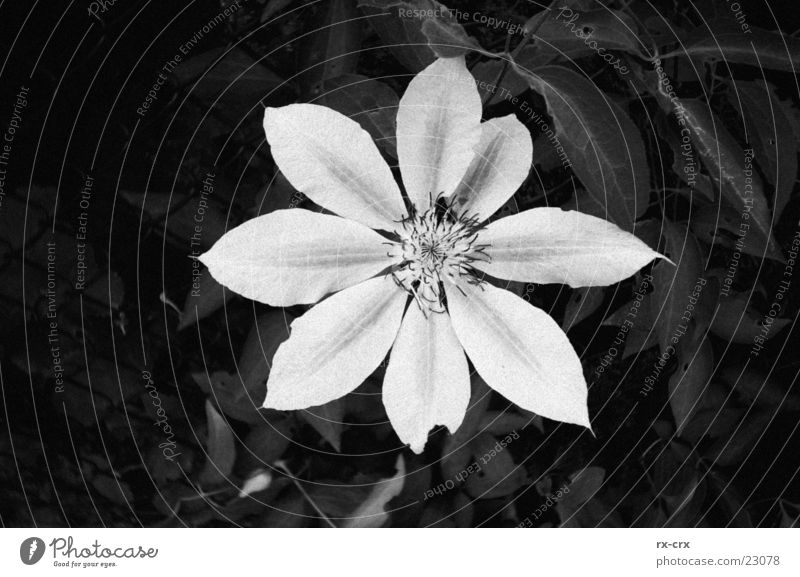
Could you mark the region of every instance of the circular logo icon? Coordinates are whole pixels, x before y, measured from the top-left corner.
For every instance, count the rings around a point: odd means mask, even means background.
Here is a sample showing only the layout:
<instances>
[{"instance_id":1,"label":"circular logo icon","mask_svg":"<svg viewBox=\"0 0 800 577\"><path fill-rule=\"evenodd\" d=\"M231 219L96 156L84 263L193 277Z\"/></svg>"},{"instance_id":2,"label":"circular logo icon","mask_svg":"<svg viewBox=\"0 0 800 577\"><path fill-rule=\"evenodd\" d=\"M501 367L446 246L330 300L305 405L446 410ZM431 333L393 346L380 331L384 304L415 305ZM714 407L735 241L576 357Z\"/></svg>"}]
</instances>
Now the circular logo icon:
<instances>
[{"instance_id":1,"label":"circular logo icon","mask_svg":"<svg viewBox=\"0 0 800 577\"><path fill-rule=\"evenodd\" d=\"M22 562L27 565L32 565L41 560L45 552L45 542L41 539L37 537L30 537L23 541L20 547L20 557Z\"/></svg>"}]
</instances>

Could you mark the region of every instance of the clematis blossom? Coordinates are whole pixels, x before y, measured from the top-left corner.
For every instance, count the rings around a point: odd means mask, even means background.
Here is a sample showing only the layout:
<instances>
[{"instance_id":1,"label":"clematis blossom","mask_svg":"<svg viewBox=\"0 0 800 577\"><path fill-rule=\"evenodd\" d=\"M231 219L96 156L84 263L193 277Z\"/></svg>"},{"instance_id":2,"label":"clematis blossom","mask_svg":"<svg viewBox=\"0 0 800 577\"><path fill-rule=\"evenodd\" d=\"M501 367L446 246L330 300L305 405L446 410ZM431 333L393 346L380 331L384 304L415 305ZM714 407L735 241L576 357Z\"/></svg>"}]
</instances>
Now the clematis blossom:
<instances>
[{"instance_id":1,"label":"clematis blossom","mask_svg":"<svg viewBox=\"0 0 800 577\"><path fill-rule=\"evenodd\" d=\"M563 283L572 287L605 286L627 278L659 255L636 237L599 218L557 208L536 208L493 221L489 220L525 181L532 163L532 142L526 127L512 115L481 122L482 106L476 86L462 58L439 59L413 78L401 100L397 116L397 153L406 199L370 136L353 120L321 105L299 104L265 109L264 128L275 162L292 185L334 216L301 209L280 210L252 219L231 230L200 258L217 282L248 298L277 307L318 303L292 323L290 338L277 349L268 379L264 407L294 411L324 404L354 391L389 354L382 394L386 412L400 439L418 453L424 449L430 428L442 424L454 433L464 419L470 396L470 371L467 358L489 386L518 406L550 419L590 427L586 384L580 360L564 332L547 313L484 277L535 283Z\"/></svg>"}]
</instances>

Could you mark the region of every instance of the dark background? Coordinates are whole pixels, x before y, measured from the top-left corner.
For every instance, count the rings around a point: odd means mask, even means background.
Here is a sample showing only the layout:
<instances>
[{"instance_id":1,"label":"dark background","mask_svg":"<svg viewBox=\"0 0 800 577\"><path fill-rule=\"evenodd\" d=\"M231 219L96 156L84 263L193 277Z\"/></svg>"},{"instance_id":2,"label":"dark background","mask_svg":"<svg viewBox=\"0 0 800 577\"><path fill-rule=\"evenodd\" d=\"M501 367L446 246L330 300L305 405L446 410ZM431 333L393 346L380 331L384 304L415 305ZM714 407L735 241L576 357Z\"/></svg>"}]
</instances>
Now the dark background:
<instances>
[{"instance_id":1,"label":"dark background","mask_svg":"<svg viewBox=\"0 0 800 577\"><path fill-rule=\"evenodd\" d=\"M215 173L215 187L204 229L204 243L252 215L280 206L310 204L277 178L260 126L260 107L310 99L320 79L319 29L331 18L330 1L314 2L266 26L259 21L267 5L251 0L202 38L160 90L153 105L142 117L137 112L161 69L194 34L222 10L218 1L144 2L118 0L96 19L87 13L88 2L4 2L1 6L0 125L7 127L20 86L30 88L11 152L0 219L0 328L0 403L0 521L5 526L324 526L314 502L331 518L346 517L366 499L372 482L392 475L400 446L382 417L379 397L364 397L336 409L348 424L331 430L310 418L275 414L241 415L242 396L218 374L216 403L229 420L239 452L231 473L221 480L209 472L208 373L235 374L256 318L273 340L285 337L286 324L303 308L276 311L234 296L202 321L179 328L179 313L192 285L189 233L205 174ZM422 495L447 479L441 457L447 433L437 432L421 457L403 451L408 475L390 523L399 526L513 526L531 518L533 526L558 526L572 510L547 505L547 498L583 467L592 467L596 487L573 489L577 523L584 526L787 526L798 517L800 454L797 336L792 325L771 341L754 368L770 382L754 377L753 390L731 390L721 373L746 356L746 347L726 348L714 377L722 396L710 424L739 424L733 449L720 448L720 436L675 437L663 381L640 403L637 390L658 356L656 348L615 365L590 390L590 414L603 407L593 438L574 427L526 426L495 474L501 478L519 464L513 487L486 496L477 486L456 489L429 501ZM367 17L340 29L334 16L333 43L355 33L362 49L355 66L360 75L381 78L400 95L413 75L386 49ZM600 325L606 315L628 302L633 281L606 295L603 306L568 333L591 372L617 331ZM238 80L236 63L209 80L205 90L190 89L203 63L192 59L235 43L240 63L261 59L265 69ZM56 241L58 344L64 371L64 392L57 392L48 337L46 244ZM87 289L75 291L76 240L82 188L89 173L94 179L87 222ZM181 454L174 462L165 459L143 370L151 374ZM521 24L541 8L529 2L449 3L448 7L500 15ZM560 321L571 294L563 287L536 287L536 300ZM271 486L253 499L236 497L243 479L261 468L270 472ZM789 0L770 4L785 34L800 29L800 10ZM774 231L783 248L790 244L800 208L793 199ZM777 26L762 2L741 2L750 24L774 31ZM465 28L487 48L502 50L506 35L472 24ZM777 72L769 78L797 105L793 78ZM518 194L519 209L535 205L541 189L531 183ZM564 173L542 171L545 187L563 185ZM738 281L745 287L760 263L743 264ZM669 18L679 18L672 2L651 3ZM726 7L722 1L695 3L706 14ZM530 421L517 414L498 438ZM569 189L547 200L559 205L569 201ZM380 368L364 391L379 392ZM495 397L488 411L504 411L508 404ZM236 86L216 101L220 85ZM304 5L298 0L279 13ZM278 459L298 478L291 480ZM500 105L492 114L510 113Z\"/></svg>"}]
</instances>

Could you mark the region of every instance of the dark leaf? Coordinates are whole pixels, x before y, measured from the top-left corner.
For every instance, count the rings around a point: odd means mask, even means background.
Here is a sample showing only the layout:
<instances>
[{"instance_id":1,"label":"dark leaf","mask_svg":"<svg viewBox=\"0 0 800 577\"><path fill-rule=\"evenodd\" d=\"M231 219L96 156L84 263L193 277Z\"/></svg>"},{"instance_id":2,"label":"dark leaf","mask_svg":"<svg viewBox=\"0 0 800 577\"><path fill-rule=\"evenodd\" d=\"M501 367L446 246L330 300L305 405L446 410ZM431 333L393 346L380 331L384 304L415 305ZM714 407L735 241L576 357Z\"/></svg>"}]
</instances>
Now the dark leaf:
<instances>
[{"instance_id":1,"label":"dark leaf","mask_svg":"<svg viewBox=\"0 0 800 577\"><path fill-rule=\"evenodd\" d=\"M597 202L607 208L610 219L623 229L632 231L635 220L648 208L650 189L650 176L643 142L637 128L623 110L601 92L592 82L570 70L561 67L545 66L530 73L521 71L528 79L532 87L544 96L558 136L577 176Z\"/></svg>"},{"instance_id":2,"label":"dark leaf","mask_svg":"<svg viewBox=\"0 0 800 577\"><path fill-rule=\"evenodd\" d=\"M399 98L392 88L379 81L355 74L349 74L326 81L323 87L323 96L319 99L319 103L334 109L358 122L372 137L375 142L388 154L393 158L397 158L396 143L396 120Z\"/></svg>"},{"instance_id":3,"label":"dark leaf","mask_svg":"<svg viewBox=\"0 0 800 577\"><path fill-rule=\"evenodd\" d=\"M741 29L722 22L715 22L695 28L682 42L682 46L667 56L680 55L726 61L732 64L746 64L758 67L793 72L800 60L800 41L790 36L771 32L752 26L749 33L744 33Z\"/></svg>"},{"instance_id":4,"label":"dark leaf","mask_svg":"<svg viewBox=\"0 0 800 577\"><path fill-rule=\"evenodd\" d=\"M306 92L315 95L320 93L325 82L336 77L354 72L358 61L361 44L361 23L355 0L329 0L322 19L308 41L309 50L303 68L302 84L306 87Z\"/></svg>"},{"instance_id":5,"label":"dark leaf","mask_svg":"<svg viewBox=\"0 0 800 577\"><path fill-rule=\"evenodd\" d=\"M203 486L210 486L225 483L232 472L236 454L233 432L224 418L216 410L211 401L207 400L205 406L208 433L206 446L207 454L207 459L199 480Z\"/></svg>"},{"instance_id":6,"label":"dark leaf","mask_svg":"<svg viewBox=\"0 0 800 577\"><path fill-rule=\"evenodd\" d=\"M324 440L328 442L337 451L341 451L341 439L345 409L345 403L344 399L337 399L324 405L303 410L298 412L299 416L316 430Z\"/></svg>"},{"instance_id":7,"label":"dark leaf","mask_svg":"<svg viewBox=\"0 0 800 577\"><path fill-rule=\"evenodd\" d=\"M222 286L209 274L208 270L202 270L199 277L193 277L193 285L186 297L177 330L180 331L211 315L234 296L233 291L225 291Z\"/></svg>"},{"instance_id":8,"label":"dark leaf","mask_svg":"<svg viewBox=\"0 0 800 577\"><path fill-rule=\"evenodd\" d=\"M749 226L746 242L758 246L764 256L782 261L782 256L771 233L771 217L760 179L755 171L749 168L742 149L717 116L709 109L708 105L698 100L685 100L677 107L683 117L678 121L684 123L689 130L696 149L701 157L712 179L720 189L723 197L734 209L749 216L743 218Z\"/></svg>"},{"instance_id":9,"label":"dark leaf","mask_svg":"<svg viewBox=\"0 0 800 577\"><path fill-rule=\"evenodd\" d=\"M651 313L655 320L655 326L662 354L677 347L689 328L689 322L693 316L698 300L707 282L704 278L698 245L694 237L685 226L665 221L663 232L665 243L664 255L676 264L660 259L653 267L653 290L651 302Z\"/></svg>"},{"instance_id":10,"label":"dark leaf","mask_svg":"<svg viewBox=\"0 0 800 577\"><path fill-rule=\"evenodd\" d=\"M714 363L713 350L708 339L702 337L698 346L679 346L678 361L678 368L671 376L668 384L670 405L677 429L677 434L681 435L685 426L690 422L701 406L701 400L713 372Z\"/></svg>"},{"instance_id":11,"label":"dark leaf","mask_svg":"<svg viewBox=\"0 0 800 577\"><path fill-rule=\"evenodd\" d=\"M760 314L753 309L749 293L733 293L729 296L721 296L718 302L718 307L711 326L711 333L730 342L740 344L753 344L755 338L761 338L765 341L774 337L783 329L791 323L791 319L776 318Z\"/></svg>"},{"instance_id":12,"label":"dark leaf","mask_svg":"<svg viewBox=\"0 0 800 577\"><path fill-rule=\"evenodd\" d=\"M738 80L733 86L734 92L741 98L747 129L747 135L755 150L755 159L762 167L767 180L776 188L773 202L773 212L777 222L790 198L797 178L798 167L797 160L797 147L791 122L775 92L774 87L761 81L742 82Z\"/></svg>"},{"instance_id":13,"label":"dark leaf","mask_svg":"<svg viewBox=\"0 0 800 577\"><path fill-rule=\"evenodd\" d=\"M564 332L569 331L572 327L593 314L600 306L603 302L604 298L604 287L586 287L574 289L565 309L564 318L561 325Z\"/></svg>"}]
</instances>

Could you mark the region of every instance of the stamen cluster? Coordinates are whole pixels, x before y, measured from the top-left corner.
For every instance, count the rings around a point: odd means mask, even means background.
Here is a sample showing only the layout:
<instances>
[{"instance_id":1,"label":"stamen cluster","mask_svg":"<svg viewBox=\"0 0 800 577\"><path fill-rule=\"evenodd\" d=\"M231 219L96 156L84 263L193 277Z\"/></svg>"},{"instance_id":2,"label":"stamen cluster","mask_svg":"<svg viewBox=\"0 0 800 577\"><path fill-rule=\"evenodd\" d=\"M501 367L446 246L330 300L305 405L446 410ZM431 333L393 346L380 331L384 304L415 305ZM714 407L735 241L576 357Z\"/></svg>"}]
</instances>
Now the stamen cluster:
<instances>
[{"instance_id":1,"label":"stamen cluster","mask_svg":"<svg viewBox=\"0 0 800 577\"><path fill-rule=\"evenodd\" d=\"M402 261L392 273L396 281L412 295L424 314L445 312L445 298L442 283L446 277L453 281L460 277L466 277L466 282L477 283L472 263L477 260L490 261L485 251L488 245L478 243L479 233L486 224L478 222L477 216L459 212L445 199L438 197L425 212L421 213L412 210L410 215L401 221L400 242L394 245L394 250L399 250Z\"/></svg>"}]
</instances>

